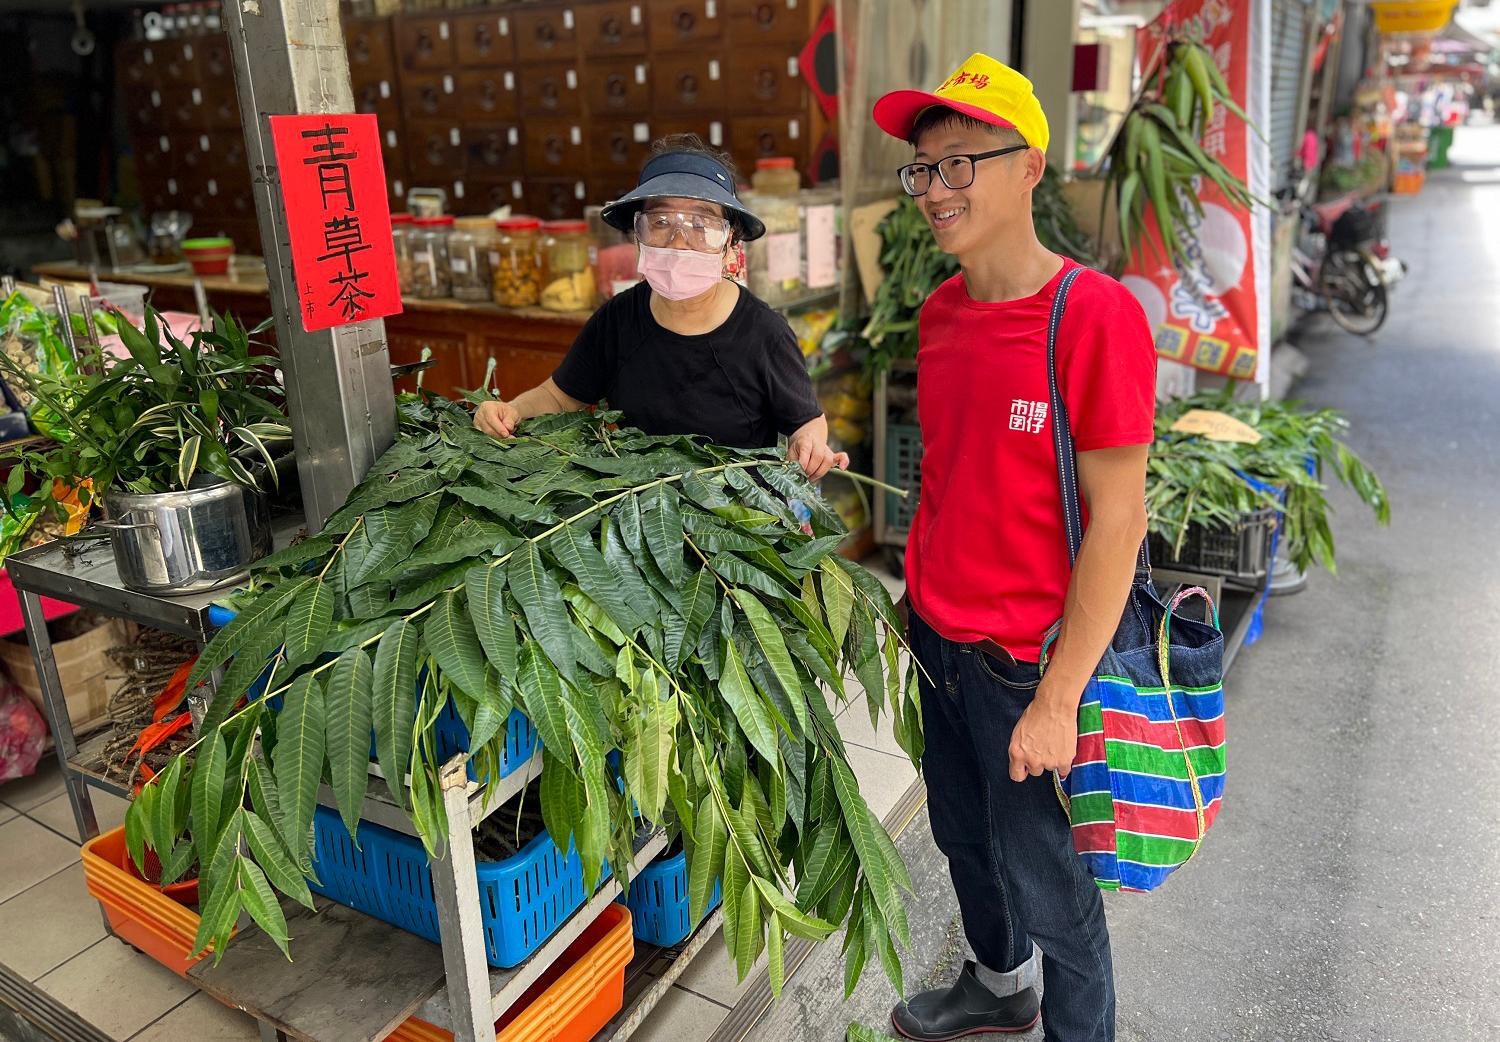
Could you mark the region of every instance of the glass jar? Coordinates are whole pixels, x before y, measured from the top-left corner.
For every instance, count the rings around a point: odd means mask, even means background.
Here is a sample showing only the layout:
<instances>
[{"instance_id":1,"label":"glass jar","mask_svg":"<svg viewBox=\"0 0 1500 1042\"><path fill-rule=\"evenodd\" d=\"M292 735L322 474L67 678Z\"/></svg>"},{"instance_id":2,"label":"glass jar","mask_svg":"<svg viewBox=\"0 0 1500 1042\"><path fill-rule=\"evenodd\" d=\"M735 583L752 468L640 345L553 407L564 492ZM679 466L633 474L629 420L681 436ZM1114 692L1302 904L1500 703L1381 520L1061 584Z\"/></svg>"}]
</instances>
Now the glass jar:
<instances>
[{"instance_id":1,"label":"glass jar","mask_svg":"<svg viewBox=\"0 0 1500 1042\"><path fill-rule=\"evenodd\" d=\"M840 226L840 192L837 187L824 185L815 188L805 189L798 193L801 213L802 237L802 261L803 279L809 292L832 289L842 282L842 230Z\"/></svg>"},{"instance_id":2,"label":"glass jar","mask_svg":"<svg viewBox=\"0 0 1500 1042\"><path fill-rule=\"evenodd\" d=\"M632 237L602 221L602 207L590 206L585 211L592 241L590 251L596 287L601 300L607 300L641 281L637 263L638 250Z\"/></svg>"},{"instance_id":3,"label":"glass jar","mask_svg":"<svg viewBox=\"0 0 1500 1042\"><path fill-rule=\"evenodd\" d=\"M788 196L772 195L759 192L745 192L742 197L744 204L766 225L766 235L747 245L746 253L748 285L751 293L772 307L780 307L804 297L806 290L803 274L802 242L803 234L799 201L795 195Z\"/></svg>"},{"instance_id":4,"label":"glass jar","mask_svg":"<svg viewBox=\"0 0 1500 1042\"><path fill-rule=\"evenodd\" d=\"M496 303L505 307L529 307L539 304L542 282L538 251L539 231L543 223L537 218L530 216L516 216L496 221L495 225L498 232L491 258L493 297Z\"/></svg>"},{"instance_id":5,"label":"glass jar","mask_svg":"<svg viewBox=\"0 0 1500 1042\"><path fill-rule=\"evenodd\" d=\"M414 218L411 236L413 264L413 283L411 295L419 299L445 298L451 296L452 282L449 248L449 237L455 220L451 215Z\"/></svg>"},{"instance_id":6,"label":"glass jar","mask_svg":"<svg viewBox=\"0 0 1500 1042\"><path fill-rule=\"evenodd\" d=\"M397 213L391 215L393 247L398 278L399 291L404 296L413 294L413 265L411 236L413 231L413 218L410 213Z\"/></svg>"},{"instance_id":7,"label":"glass jar","mask_svg":"<svg viewBox=\"0 0 1500 1042\"><path fill-rule=\"evenodd\" d=\"M490 265L490 253L495 244L495 229L489 217L466 217L456 219L449 240L450 267L452 279L452 295L455 299L467 301L489 301L492 297L492 279Z\"/></svg>"},{"instance_id":8,"label":"glass jar","mask_svg":"<svg viewBox=\"0 0 1500 1042\"><path fill-rule=\"evenodd\" d=\"M801 179L792 157L758 158L752 178L753 189L758 193L781 196L791 196L796 194L801 186Z\"/></svg>"},{"instance_id":9,"label":"glass jar","mask_svg":"<svg viewBox=\"0 0 1500 1042\"><path fill-rule=\"evenodd\" d=\"M597 304L597 292L590 260L590 241L587 222L582 220L543 222L541 229L542 285L541 306L550 310L565 312L592 310Z\"/></svg>"}]
</instances>

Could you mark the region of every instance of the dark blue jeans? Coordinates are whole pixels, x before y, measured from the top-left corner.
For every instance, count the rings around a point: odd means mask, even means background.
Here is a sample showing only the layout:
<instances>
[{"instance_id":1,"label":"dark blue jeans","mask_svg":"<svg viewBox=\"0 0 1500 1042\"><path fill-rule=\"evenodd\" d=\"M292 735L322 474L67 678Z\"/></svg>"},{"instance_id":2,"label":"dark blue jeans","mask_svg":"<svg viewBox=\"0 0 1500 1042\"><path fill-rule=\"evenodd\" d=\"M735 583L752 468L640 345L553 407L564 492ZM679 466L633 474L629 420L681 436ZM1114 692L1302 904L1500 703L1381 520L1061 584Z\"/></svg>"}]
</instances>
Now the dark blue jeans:
<instances>
[{"instance_id":1,"label":"dark blue jeans","mask_svg":"<svg viewBox=\"0 0 1500 1042\"><path fill-rule=\"evenodd\" d=\"M1013 730L1040 682L1037 664L1004 664L975 647L946 640L913 613L910 619L910 642L924 671L920 677L926 747L923 759L932 831L938 846L947 858L968 939L981 967L979 978L997 992L1015 991L1031 982L1035 944L1042 949L1043 1021L1048 1042L1113 1042L1115 997L1110 947L1100 891L1073 849L1068 822L1049 774L1017 783L1010 780L1008 752Z\"/></svg>"}]
</instances>

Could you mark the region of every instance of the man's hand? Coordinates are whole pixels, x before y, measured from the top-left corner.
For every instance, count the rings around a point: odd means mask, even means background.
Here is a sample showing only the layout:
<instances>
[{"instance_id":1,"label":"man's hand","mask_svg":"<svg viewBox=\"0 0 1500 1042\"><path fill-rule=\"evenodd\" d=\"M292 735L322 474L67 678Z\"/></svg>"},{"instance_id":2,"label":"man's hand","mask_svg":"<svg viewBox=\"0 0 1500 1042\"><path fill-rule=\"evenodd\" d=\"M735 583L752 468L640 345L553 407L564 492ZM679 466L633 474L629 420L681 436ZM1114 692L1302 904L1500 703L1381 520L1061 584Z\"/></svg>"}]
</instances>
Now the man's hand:
<instances>
[{"instance_id":1,"label":"man's hand","mask_svg":"<svg viewBox=\"0 0 1500 1042\"><path fill-rule=\"evenodd\" d=\"M478 406L474 418L474 423L477 428L495 438L500 439L510 438L521 421L521 416L517 408L511 403L496 400L484 401Z\"/></svg>"},{"instance_id":2,"label":"man's hand","mask_svg":"<svg viewBox=\"0 0 1500 1042\"><path fill-rule=\"evenodd\" d=\"M818 481L834 468L847 469L850 462L848 454L843 452L836 453L827 445L826 437L820 438L809 431L796 433L788 443L788 458L800 464L811 481Z\"/></svg>"},{"instance_id":3,"label":"man's hand","mask_svg":"<svg viewBox=\"0 0 1500 1042\"><path fill-rule=\"evenodd\" d=\"M1070 699L1057 684L1049 685L1050 674L1041 683L1032 702L1025 711L1014 729L1009 749L1010 777L1014 782L1023 782L1028 776L1037 777L1050 770L1056 770L1062 778L1069 773L1077 752L1077 708L1081 690Z\"/></svg>"}]
</instances>

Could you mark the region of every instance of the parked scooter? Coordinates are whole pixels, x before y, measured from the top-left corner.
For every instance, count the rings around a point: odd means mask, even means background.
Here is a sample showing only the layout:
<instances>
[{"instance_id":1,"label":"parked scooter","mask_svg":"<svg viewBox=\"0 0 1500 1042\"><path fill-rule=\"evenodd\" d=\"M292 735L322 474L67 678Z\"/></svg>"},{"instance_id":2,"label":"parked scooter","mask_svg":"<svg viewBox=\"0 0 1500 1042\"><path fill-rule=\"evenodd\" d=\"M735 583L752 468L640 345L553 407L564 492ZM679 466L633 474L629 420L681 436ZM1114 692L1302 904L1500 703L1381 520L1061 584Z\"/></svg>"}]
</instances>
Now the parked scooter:
<instances>
[{"instance_id":1,"label":"parked scooter","mask_svg":"<svg viewBox=\"0 0 1500 1042\"><path fill-rule=\"evenodd\" d=\"M1406 264L1392 255L1386 229L1386 206L1384 200L1361 200L1352 196L1316 205L1299 201L1305 197L1306 180L1296 192L1301 210L1301 234L1293 249L1294 302L1305 310L1325 310L1342 329L1360 335L1372 335L1385 323L1389 308L1389 290L1406 274Z\"/></svg>"}]
</instances>

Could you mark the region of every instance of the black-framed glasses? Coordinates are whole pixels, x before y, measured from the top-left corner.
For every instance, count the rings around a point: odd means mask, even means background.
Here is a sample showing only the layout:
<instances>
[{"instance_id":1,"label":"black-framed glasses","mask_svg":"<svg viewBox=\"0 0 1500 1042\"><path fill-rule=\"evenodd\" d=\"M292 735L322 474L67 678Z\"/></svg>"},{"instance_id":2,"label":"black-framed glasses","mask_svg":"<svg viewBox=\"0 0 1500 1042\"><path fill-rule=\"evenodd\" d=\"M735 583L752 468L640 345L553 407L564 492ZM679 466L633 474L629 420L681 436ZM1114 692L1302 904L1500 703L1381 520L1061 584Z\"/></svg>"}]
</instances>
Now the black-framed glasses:
<instances>
[{"instance_id":1,"label":"black-framed glasses","mask_svg":"<svg viewBox=\"0 0 1500 1042\"><path fill-rule=\"evenodd\" d=\"M918 197L926 194L930 187L934 170L945 185L952 191L969 187L974 181L976 163L982 160L1003 156L1028 149L1029 145L1021 144L976 154L957 154L946 157L933 164L919 162L906 165L897 171L903 188L908 195Z\"/></svg>"}]
</instances>

